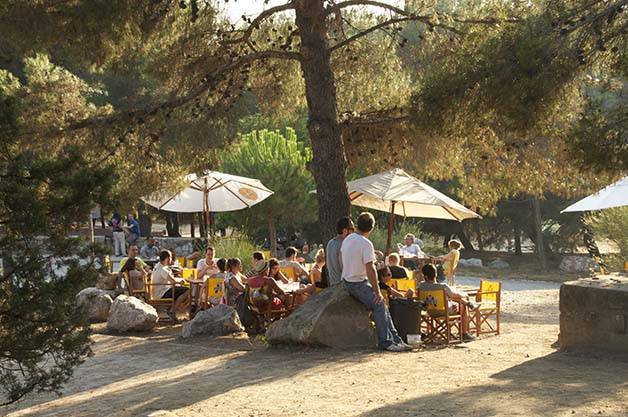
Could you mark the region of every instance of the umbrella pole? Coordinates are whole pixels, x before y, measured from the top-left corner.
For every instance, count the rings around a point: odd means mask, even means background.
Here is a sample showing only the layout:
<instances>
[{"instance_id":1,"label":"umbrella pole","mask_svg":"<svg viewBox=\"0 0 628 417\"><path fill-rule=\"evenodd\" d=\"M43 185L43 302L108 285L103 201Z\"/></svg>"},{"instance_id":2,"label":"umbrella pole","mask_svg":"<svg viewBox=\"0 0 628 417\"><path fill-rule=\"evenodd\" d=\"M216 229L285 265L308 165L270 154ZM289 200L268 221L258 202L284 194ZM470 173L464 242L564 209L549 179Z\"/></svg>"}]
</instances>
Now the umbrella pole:
<instances>
[{"instance_id":1,"label":"umbrella pole","mask_svg":"<svg viewBox=\"0 0 628 417\"><path fill-rule=\"evenodd\" d=\"M392 241L392 234L394 226L394 213L396 201L392 201L391 204L391 209L389 215L387 241L386 250L386 254L387 256L390 252L391 245Z\"/></svg>"}]
</instances>

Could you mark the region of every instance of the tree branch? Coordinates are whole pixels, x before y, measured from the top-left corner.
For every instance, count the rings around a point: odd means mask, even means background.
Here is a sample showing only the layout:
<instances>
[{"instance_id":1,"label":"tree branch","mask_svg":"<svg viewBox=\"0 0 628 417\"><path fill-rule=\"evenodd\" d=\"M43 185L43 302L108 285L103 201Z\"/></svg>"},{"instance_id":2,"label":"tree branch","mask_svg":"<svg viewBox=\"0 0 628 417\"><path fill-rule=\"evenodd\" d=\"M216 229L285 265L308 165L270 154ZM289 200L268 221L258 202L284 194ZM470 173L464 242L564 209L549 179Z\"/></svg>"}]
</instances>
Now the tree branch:
<instances>
[{"instance_id":1,"label":"tree branch","mask_svg":"<svg viewBox=\"0 0 628 417\"><path fill-rule=\"evenodd\" d=\"M289 10L295 8L293 1L289 1L288 3L270 8L265 10L258 15L249 25L242 35L242 36L232 39L223 41L222 44L232 44L237 43L244 42L248 41L251 36L253 31L258 28L262 21L278 12Z\"/></svg>"}]
</instances>

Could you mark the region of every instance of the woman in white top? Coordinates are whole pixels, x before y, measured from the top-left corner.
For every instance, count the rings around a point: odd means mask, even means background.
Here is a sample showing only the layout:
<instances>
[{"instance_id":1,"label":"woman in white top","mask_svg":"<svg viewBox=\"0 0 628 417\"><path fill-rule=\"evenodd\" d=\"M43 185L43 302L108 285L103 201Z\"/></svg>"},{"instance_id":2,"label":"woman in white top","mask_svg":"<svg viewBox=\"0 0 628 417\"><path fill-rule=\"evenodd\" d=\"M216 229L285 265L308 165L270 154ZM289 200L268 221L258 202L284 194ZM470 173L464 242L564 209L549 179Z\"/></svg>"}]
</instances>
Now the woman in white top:
<instances>
[{"instance_id":1,"label":"woman in white top","mask_svg":"<svg viewBox=\"0 0 628 417\"><path fill-rule=\"evenodd\" d=\"M242 269L242 261L238 258L232 258L227 261L227 270L223 286L224 284L223 298L221 303L235 307L238 297L244 293L247 278L241 273Z\"/></svg>"}]
</instances>

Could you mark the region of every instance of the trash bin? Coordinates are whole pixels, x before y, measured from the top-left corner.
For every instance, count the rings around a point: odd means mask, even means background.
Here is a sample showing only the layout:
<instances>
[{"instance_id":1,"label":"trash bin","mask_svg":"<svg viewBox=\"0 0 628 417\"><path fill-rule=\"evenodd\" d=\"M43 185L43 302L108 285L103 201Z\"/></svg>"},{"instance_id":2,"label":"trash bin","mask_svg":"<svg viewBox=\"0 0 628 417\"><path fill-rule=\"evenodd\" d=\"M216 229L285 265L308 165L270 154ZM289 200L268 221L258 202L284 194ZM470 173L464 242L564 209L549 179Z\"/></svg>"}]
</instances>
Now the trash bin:
<instances>
[{"instance_id":1,"label":"trash bin","mask_svg":"<svg viewBox=\"0 0 628 417\"><path fill-rule=\"evenodd\" d=\"M420 334L420 323L422 303L414 299L399 299L391 298L389 304L389 308L392 319L399 336L407 343L407 334Z\"/></svg>"}]
</instances>

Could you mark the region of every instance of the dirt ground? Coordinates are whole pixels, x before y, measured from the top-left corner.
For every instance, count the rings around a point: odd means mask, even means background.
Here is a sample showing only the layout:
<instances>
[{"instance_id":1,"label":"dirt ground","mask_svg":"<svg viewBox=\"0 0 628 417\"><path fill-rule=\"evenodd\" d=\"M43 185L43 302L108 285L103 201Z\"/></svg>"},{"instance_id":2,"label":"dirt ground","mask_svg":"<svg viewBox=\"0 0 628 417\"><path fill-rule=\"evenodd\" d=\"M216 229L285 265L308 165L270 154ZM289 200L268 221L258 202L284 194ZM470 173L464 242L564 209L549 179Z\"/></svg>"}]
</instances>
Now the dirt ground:
<instances>
[{"instance_id":1,"label":"dirt ground","mask_svg":"<svg viewBox=\"0 0 628 417\"><path fill-rule=\"evenodd\" d=\"M471 343L445 348L427 348L414 352L397 354L374 351L339 352L324 349L272 348L244 337L208 338L181 341L178 328L163 328L149 337L95 334L94 356L78 369L61 397L46 395L33 396L9 409L1 410L11 416L240 416L245 417L330 416L381 417L416 416L537 416L628 416L628 357L598 353L561 353L554 348L558 332L558 283L540 283L505 285L502 332L500 336L488 336Z\"/></svg>"}]
</instances>

